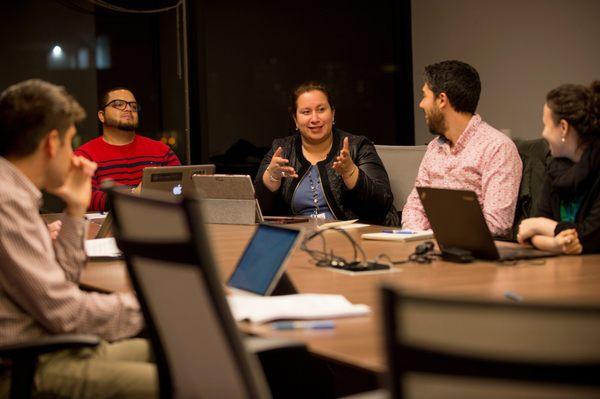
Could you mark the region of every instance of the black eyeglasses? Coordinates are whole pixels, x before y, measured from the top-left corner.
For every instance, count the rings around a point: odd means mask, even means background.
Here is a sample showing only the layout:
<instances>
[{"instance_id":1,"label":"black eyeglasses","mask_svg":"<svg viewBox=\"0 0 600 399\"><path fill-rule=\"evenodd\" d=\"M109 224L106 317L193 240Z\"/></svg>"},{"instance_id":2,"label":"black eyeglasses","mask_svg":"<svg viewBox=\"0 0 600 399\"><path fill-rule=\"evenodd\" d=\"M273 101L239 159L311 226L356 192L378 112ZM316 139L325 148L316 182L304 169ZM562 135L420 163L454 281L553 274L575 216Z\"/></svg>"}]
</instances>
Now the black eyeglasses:
<instances>
[{"instance_id":1,"label":"black eyeglasses","mask_svg":"<svg viewBox=\"0 0 600 399\"><path fill-rule=\"evenodd\" d=\"M132 112L139 112L140 110L140 106L137 102L133 101L130 102L123 100L116 99L111 101L102 107L103 109L109 106L111 106L111 107L122 111L126 110L127 106L128 105L129 105Z\"/></svg>"}]
</instances>

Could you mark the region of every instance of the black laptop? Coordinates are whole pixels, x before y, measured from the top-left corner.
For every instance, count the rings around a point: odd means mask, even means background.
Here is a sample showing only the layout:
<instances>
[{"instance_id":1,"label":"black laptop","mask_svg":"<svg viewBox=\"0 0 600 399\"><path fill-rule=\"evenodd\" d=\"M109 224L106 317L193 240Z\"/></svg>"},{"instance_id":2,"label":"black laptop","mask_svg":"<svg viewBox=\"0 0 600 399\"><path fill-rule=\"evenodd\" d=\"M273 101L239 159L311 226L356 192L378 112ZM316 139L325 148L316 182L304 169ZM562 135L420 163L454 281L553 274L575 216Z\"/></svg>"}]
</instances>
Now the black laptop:
<instances>
[{"instance_id":1,"label":"black laptop","mask_svg":"<svg viewBox=\"0 0 600 399\"><path fill-rule=\"evenodd\" d=\"M531 248L520 247L510 248L498 248L495 244L491 233L487 225L476 194L471 191L424 187L417 187L419 196L441 251L445 248L458 248L470 251L476 258L488 260L514 260L539 258L555 256L555 254Z\"/></svg>"}]
</instances>

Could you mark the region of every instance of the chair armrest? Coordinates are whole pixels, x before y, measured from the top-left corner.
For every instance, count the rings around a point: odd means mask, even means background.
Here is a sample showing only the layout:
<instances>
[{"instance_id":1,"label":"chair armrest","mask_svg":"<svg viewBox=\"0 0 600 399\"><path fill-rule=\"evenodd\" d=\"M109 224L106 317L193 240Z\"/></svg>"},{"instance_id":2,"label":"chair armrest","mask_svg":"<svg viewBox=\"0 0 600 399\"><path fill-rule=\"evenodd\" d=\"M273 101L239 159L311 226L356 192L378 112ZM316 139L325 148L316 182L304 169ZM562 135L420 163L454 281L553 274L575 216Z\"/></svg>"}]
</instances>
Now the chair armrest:
<instances>
[{"instance_id":1,"label":"chair armrest","mask_svg":"<svg viewBox=\"0 0 600 399\"><path fill-rule=\"evenodd\" d=\"M41 337L33 340L4 345L0 346L0 358L11 359L19 357L36 357L42 354L67 349L72 349L86 347L95 347L100 343L101 339L93 335L75 334L64 334Z\"/></svg>"}]
</instances>

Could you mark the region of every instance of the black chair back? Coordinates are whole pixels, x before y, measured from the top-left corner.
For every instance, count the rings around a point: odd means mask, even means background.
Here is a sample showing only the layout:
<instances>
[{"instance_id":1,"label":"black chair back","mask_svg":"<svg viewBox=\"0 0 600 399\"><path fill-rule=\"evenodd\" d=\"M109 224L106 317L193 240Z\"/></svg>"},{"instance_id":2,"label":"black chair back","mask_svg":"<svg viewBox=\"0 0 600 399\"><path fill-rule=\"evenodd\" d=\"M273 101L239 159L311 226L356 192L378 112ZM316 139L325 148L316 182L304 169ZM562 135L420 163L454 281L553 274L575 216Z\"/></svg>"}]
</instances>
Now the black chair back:
<instances>
[{"instance_id":1,"label":"black chair back","mask_svg":"<svg viewBox=\"0 0 600 399\"><path fill-rule=\"evenodd\" d=\"M585 398L600 397L600 307L536 304L519 304L447 297L406 294L390 287L383 287L382 292L387 357L389 366L389 387L393 398L421 397L434 398L506 397L531 398Z\"/></svg>"},{"instance_id":2,"label":"black chair back","mask_svg":"<svg viewBox=\"0 0 600 399\"><path fill-rule=\"evenodd\" d=\"M261 368L255 358L246 351L229 309L213 259L204 228L198 201L188 198L180 202L163 198L143 198L114 190L110 194L115 220L115 238L125 257L129 274L140 301L155 354L159 375L161 398L265 398L270 396Z\"/></svg>"}]
</instances>

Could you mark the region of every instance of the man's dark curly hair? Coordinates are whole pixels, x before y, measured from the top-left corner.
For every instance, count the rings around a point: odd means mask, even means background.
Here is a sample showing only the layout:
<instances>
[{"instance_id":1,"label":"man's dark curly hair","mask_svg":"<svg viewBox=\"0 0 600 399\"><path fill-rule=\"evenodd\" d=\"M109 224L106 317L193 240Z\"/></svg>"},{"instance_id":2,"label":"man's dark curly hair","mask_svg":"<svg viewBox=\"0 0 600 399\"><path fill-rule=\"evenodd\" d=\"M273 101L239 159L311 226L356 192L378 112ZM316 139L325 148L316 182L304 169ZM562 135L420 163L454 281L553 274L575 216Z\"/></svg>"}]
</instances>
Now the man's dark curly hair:
<instances>
[{"instance_id":1,"label":"man's dark curly hair","mask_svg":"<svg viewBox=\"0 0 600 399\"><path fill-rule=\"evenodd\" d=\"M480 96L481 90L481 84L478 72L470 65L460 61L451 60L444 61L426 66L424 78L425 82L437 97L442 93L445 93L449 100L451 105L456 112L474 114L476 110Z\"/></svg>"}]
</instances>

